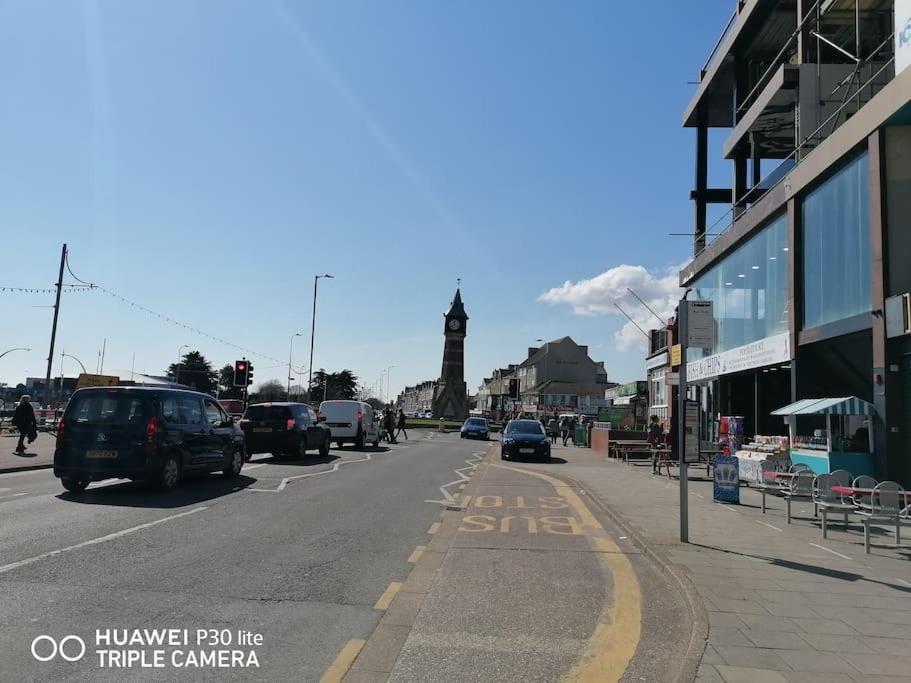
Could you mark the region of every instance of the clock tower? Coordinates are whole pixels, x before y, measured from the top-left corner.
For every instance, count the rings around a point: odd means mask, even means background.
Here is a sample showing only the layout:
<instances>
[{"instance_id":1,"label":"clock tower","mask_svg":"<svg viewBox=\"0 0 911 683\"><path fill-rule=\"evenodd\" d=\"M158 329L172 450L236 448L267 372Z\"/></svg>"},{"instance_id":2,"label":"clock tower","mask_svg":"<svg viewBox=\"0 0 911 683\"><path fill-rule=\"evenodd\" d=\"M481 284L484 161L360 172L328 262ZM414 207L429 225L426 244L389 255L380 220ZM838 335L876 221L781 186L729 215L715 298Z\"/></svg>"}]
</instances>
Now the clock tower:
<instances>
[{"instance_id":1,"label":"clock tower","mask_svg":"<svg viewBox=\"0 0 911 683\"><path fill-rule=\"evenodd\" d=\"M444 317L444 334L445 340L441 375L438 381L433 402L433 417L437 419L442 418L455 420L465 420L468 415L468 403L466 385L464 378L464 341L467 331L468 316L465 312L459 288L457 290L449 310Z\"/></svg>"}]
</instances>

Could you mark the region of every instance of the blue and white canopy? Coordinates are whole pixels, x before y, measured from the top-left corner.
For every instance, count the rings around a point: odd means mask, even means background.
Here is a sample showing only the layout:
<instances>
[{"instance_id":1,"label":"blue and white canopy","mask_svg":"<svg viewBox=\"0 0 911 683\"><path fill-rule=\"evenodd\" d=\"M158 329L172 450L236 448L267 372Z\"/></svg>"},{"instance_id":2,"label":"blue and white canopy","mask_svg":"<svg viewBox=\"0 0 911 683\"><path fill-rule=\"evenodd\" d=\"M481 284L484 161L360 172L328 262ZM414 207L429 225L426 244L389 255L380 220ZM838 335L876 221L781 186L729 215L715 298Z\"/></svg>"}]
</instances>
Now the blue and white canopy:
<instances>
[{"instance_id":1,"label":"blue and white canopy","mask_svg":"<svg viewBox=\"0 0 911 683\"><path fill-rule=\"evenodd\" d=\"M772 415L788 416L793 415L832 415L855 416L874 416L875 408L872 404L857 397L849 397L813 399L803 399L773 411Z\"/></svg>"}]
</instances>

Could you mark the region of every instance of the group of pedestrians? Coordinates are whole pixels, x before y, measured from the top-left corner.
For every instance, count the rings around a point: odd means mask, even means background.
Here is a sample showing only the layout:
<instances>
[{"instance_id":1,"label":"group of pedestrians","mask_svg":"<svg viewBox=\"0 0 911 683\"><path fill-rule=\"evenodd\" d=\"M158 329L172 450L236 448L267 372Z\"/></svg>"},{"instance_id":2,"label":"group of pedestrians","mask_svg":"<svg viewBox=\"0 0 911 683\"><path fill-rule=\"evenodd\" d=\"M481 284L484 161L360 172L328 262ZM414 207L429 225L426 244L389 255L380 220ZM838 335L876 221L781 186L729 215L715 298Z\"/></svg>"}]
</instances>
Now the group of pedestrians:
<instances>
[{"instance_id":1,"label":"group of pedestrians","mask_svg":"<svg viewBox=\"0 0 911 683\"><path fill-rule=\"evenodd\" d=\"M391 405L384 410L383 419L383 425L385 432L385 437L389 444L397 443L397 436L402 433L407 441L408 439L406 428L406 417L403 410L399 409L397 413L394 407Z\"/></svg>"},{"instance_id":2,"label":"group of pedestrians","mask_svg":"<svg viewBox=\"0 0 911 683\"><path fill-rule=\"evenodd\" d=\"M541 421L545 428L551 440L551 444L556 444L558 437L562 438L562 445L566 446L568 441L572 439L577 423L576 416L569 416L565 415L560 419L556 414L548 419L542 416Z\"/></svg>"}]
</instances>

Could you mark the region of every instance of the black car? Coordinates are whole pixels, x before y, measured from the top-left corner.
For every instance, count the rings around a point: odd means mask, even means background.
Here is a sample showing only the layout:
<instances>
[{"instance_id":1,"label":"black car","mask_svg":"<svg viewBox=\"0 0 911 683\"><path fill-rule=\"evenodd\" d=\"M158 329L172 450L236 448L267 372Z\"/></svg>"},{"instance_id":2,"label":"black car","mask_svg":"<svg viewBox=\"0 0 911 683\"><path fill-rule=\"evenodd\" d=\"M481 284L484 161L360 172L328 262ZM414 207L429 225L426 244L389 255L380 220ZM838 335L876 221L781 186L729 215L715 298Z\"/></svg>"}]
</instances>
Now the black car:
<instances>
[{"instance_id":1,"label":"black car","mask_svg":"<svg viewBox=\"0 0 911 683\"><path fill-rule=\"evenodd\" d=\"M543 427L539 421L527 419L519 419L508 422L501 436L501 459L540 458L548 463L551 459L551 445Z\"/></svg>"},{"instance_id":2,"label":"black car","mask_svg":"<svg viewBox=\"0 0 911 683\"><path fill-rule=\"evenodd\" d=\"M238 477L244 462L244 438L239 428L214 399L205 394L177 389L115 386L80 389L73 394L58 425L53 471L68 491L81 493L91 481L113 478L153 481L166 490L177 488L185 473L221 470L227 476Z\"/></svg>"},{"instance_id":3,"label":"black car","mask_svg":"<svg viewBox=\"0 0 911 683\"><path fill-rule=\"evenodd\" d=\"M487 419L480 417L471 417L464 422L460 430L460 434L461 438L479 438L487 441L489 434L489 425Z\"/></svg>"},{"instance_id":4,"label":"black car","mask_svg":"<svg viewBox=\"0 0 911 683\"><path fill-rule=\"evenodd\" d=\"M304 457L307 450L318 449L319 455L326 456L330 453L331 430L318 419L316 413L309 405L301 403L266 403L248 406L240 425L245 437L247 451L251 454L268 452L279 458L288 455Z\"/></svg>"}]
</instances>

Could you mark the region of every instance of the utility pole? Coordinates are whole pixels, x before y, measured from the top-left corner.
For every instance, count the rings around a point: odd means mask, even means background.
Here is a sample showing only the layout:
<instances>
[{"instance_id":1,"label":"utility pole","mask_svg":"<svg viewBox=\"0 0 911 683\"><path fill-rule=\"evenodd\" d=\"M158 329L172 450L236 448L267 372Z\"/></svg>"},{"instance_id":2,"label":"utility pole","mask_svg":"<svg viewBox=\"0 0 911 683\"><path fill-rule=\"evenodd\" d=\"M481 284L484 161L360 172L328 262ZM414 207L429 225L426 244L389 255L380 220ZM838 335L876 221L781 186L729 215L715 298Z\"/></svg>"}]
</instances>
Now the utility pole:
<instances>
[{"instance_id":1,"label":"utility pole","mask_svg":"<svg viewBox=\"0 0 911 683\"><path fill-rule=\"evenodd\" d=\"M51 389L50 385L53 359L61 296L63 275L67 254L67 245L64 243L62 248L58 279L56 286L56 298L54 308L54 312L49 351L47 362L46 378L44 396L44 402L46 407L50 402L51 394Z\"/></svg>"},{"instance_id":2,"label":"utility pole","mask_svg":"<svg viewBox=\"0 0 911 683\"><path fill-rule=\"evenodd\" d=\"M687 398L687 380L688 316L688 304L687 297L689 289L678 304L677 321L678 341L681 351L679 371L677 414L676 419L677 423L679 479L679 535L681 543L688 543L688 476L686 456L686 420Z\"/></svg>"}]
</instances>

